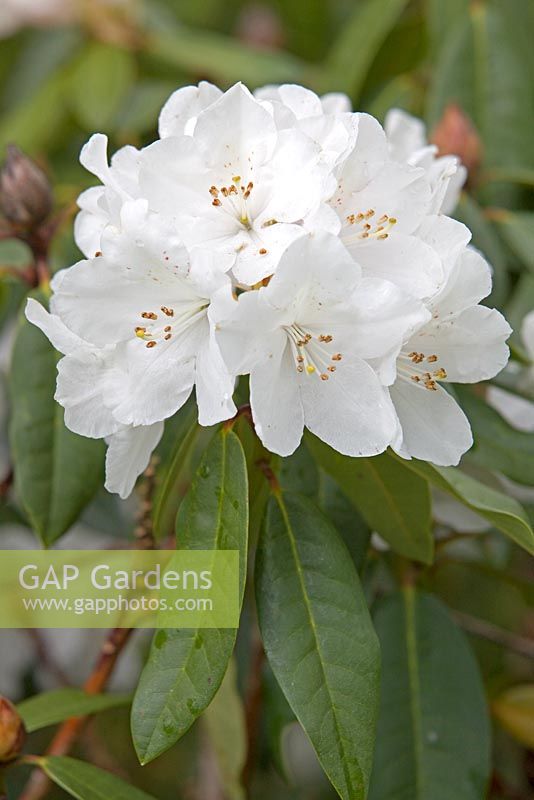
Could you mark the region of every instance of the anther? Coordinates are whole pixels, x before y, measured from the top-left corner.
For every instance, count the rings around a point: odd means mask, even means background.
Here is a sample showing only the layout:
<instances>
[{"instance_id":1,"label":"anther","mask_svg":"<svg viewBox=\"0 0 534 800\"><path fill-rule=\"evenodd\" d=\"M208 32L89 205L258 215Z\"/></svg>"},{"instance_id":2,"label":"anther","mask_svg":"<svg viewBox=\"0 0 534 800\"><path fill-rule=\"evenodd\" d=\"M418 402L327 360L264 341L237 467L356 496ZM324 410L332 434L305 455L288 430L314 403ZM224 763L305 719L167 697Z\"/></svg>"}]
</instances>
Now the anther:
<instances>
[{"instance_id":1,"label":"anther","mask_svg":"<svg viewBox=\"0 0 534 800\"><path fill-rule=\"evenodd\" d=\"M153 312L144 312L141 314L142 318L146 319L157 320L157 316L158 315Z\"/></svg>"},{"instance_id":2,"label":"anther","mask_svg":"<svg viewBox=\"0 0 534 800\"><path fill-rule=\"evenodd\" d=\"M220 200L216 198L212 201L212 205L216 207L220 207L222 204Z\"/></svg>"},{"instance_id":3,"label":"anther","mask_svg":"<svg viewBox=\"0 0 534 800\"><path fill-rule=\"evenodd\" d=\"M427 361L431 363L435 363L438 359L438 356L434 354L427 357Z\"/></svg>"},{"instance_id":4,"label":"anther","mask_svg":"<svg viewBox=\"0 0 534 800\"><path fill-rule=\"evenodd\" d=\"M342 355L341 353L337 353L332 356L332 360L335 361L341 361L342 359Z\"/></svg>"},{"instance_id":5,"label":"anther","mask_svg":"<svg viewBox=\"0 0 534 800\"><path fill-rule=\"evenodd\" d=\"M268 253L267 249L263 248L262 247L259 251L260 256L261 255L264 255Z\"/></svg>"},{"instance_id":6,"label":"anther","mask_svg":"<svg viewBox=\"0 0 534 800\"><path fill-rule=\"evenodd\" d=\"M167 332L171 331L171 327L172 326L168 325L164 327L164 331Z\"/></svg>"},{"instance_id":7,"label":"anther","mask_svg":"<svg viewBox=\"0 0 534 800\"><path fill-rule=\"evenodd\" d=\"M171 308L170 308L163 306L162 305L161 310L165 315L170 317L174 316L174 310Z\"/></svg>"},{"instance_id":8,"label":"anther","mask_svg":"<svg viewBox=\"0 0 534 800\"><path fill-rule=\"evenodd\" d=\"M167 333L164 337L165 340L169 340L170 339L172 335L171 333Z\"/></svg>"},{"instance_id":9,"label":"anther","mask_svg":"<svg viewBox=\"0 0 534 800\"><path fill-rule=\"evenodd\" d=\"M148 348L152 348L156 346L157 342L152 340L152 341L147 342L146 347Z\"/></svg>"},{"instance_id":10,"label":"anther","mask_svg":"<svg viewBox=\"0 0 534 800\"><path fill-rule=\"evenodd\" d=\"M326 381L329 379L329 375L325 373L324 373L320 375L321 380Z\"/></svg>"}]
</instances>

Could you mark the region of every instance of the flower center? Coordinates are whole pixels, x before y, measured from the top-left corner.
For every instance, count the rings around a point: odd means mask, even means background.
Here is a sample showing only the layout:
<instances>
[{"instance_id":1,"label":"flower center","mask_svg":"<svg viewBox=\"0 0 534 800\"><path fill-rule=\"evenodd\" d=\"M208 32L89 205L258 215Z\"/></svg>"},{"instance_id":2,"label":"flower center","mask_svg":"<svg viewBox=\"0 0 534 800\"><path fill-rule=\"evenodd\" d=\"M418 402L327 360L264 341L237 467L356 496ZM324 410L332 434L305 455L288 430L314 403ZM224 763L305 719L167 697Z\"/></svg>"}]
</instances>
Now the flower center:
<instances>
[{"instance_id":1,"label":"flower center","mask_svg":"<svg viewBox=\"0 0 534 800\"><path fill-rule=\"evenodd\" d=\"M167 306L161 306L158 313L151 311L143 311L140 315L144 324L135 327L134 332L136 337L146 342L146 347L150 349L155 347L161 341L168 341L172 338L181 334L204 317L209 304L199 305L190 305L180 313L176 313L174 308Z\"/></svg>"},{"instance_id":2,"label":"flower center","mask_svg":"<svg viewBox=\"0 0 534 800\"><path fill-rule=\"evenodd\" d=\"M409 353L402 350L397 360L397 366L398 376L403 379L411 381L430 391L437 391L437 383L441 380L447 380L447 371L441 366L435 368L439 358L436 354L426 355L421 352L413 351ZM427 368L430 363L432 366L430 370Z\"/></svg>"},{"instance_id":3,"label":"flower center","mask_svg":"<svg viewBox=\"0 0 534 800\"><path fill-rule=\"evenodd\" d=\"M325 382L336 370L335 362L342 361L342 353L330 353L332 348L325 347L333 342L334 336L327 334L322 334L314 336L309 332L304 330L299 324L295 323L284 328L290 343L296 366L297 372L309 375L316 375Z\"/></svg>"},{"instance_id":4,"label":"flower center","mask_svg":"<svg viewBox=\"0 0 534 800\"><path fill-rule=\"evenodd\" d=\"M232 218L236 218L241 225L248 230L252 229L252 225L247 207L247 202L254 188L253 182L249 181L246 185L242 185L241 180L241 176L237 175L232 177L232 183L228 186L223 186L219 187L212 185L208 191L212 198L212 206L220 208L222 212L229 214Z\"/></svg>"},{"instance_id":5,"label":"flower center","mask_svg":"<svg viewBox=\"0 0 534 800\"><path fill-rule=\"evenodd\" d=\"M385 240L388 238L390 231L397 222L397 219L386 214L377 218L375 209L369 209L368 211L350 214L345 218L344 230L342 233L343 240L346 245L360 240L370 239Z\"/></svg>"}]
</instances>

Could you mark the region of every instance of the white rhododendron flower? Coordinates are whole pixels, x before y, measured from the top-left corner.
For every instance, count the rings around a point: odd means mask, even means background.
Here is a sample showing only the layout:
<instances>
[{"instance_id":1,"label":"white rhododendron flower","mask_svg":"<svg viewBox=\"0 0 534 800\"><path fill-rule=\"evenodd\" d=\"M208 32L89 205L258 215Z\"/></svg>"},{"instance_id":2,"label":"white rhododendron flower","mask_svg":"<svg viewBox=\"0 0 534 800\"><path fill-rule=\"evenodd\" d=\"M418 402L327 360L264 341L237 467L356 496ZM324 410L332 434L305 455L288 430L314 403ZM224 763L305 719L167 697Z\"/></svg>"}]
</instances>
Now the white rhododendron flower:
<instances>
[{"instance_id":1,"label":"white rhododendron flower","mask_svg":"<svg viewBox=\"0 0 534 800\"><path fill-rule=\"evenodd\" d=\"M456 156L448 156L437 157L437 147L428 143L426 129L422 121L399 109L391 109L386 116L384 125L392 157L397 161L424 168L431 186L433 199L432 213L449 214L453 212L458 202L461 191L467 177L467 171Z\"/></svg>"},{"instance_id":2,"label":"white rhododendron flower","mask_svg":"<svg viewBox=\"0 0 534 800\"><path fill-rule=\"evenodd\" d=\"M117 486L118 476L129 469L130 475L119 492L125 496L129 493L137 476L144 468L162 433L162 421L180 409L195 387L201 425L212 425L233 415L236 410L232 400L234 383L221 358L209 318L210 301L218 292L231 294L231 283L212 253L196 249L189 254L170 229L166 229L147 212L146 201L126 202L121 211L121 232L107 231L104 237L105 255L80 263L54 276L50 315L34 301L29 301L27 316L49 336L55 347L66 356L59 364L56 398L64 407L66 424L72 431L95 438L111 437L108 455L108 486Z\"/></svg>"},{"instance_id":3,"label":"white rhododendron flower","mask_svg":"<svg viewBox=\"0 0 534 800\"><path fill-rule=\"evenodd\" d=\"M236 415L233 396L238 376L249 375L252 416L259 438L270 451L287 456L298 447L305 427L344 455L371 456L393 446L403 457L418 457L440 464L455 464L472 443L469 423L442 382L474 382L491 377L506 364L509 327L500 314L478 304L492 288L489 269L480 255L469 247L469 230L440 213L452 173L451 160L436 159L411 122L404 134L398 118L388 118L391 138L369 114L353 113L345 95L318 96L301 86L266 86L252 94L240 83L225 92L206 82L177 90L166 103L159 118L159 140L141 150L125 146L108 161L106 136L96 133L82 150L81 163L102 182L81 194L75 235L86 259L55 276L49 312L31 300L26 314L65 356L59 363L56 399L65 407L65 422L74 432L108 441L106 487L126 497L162 435L164 421L178 411L195 388L200 424L212 425Z\"/></svg>"},{"instance_id":4,"label":"white rhododendron flower","mask_svg":"<svg viewBox=\"0 0 534 800\"><path fill-rule=\"evenodd\" d=\"M235 373L250 374L251 408L257 432L266 447L281 455L289 455L299 446L304 426L340 452L353 456L374 455L384 450L390 442L395 424L391 404L376 372L367 362L390 356L391 348L400 348L402 337L430 316L423 306L404 294L391 283L371 278L362 279L361 271L337 237L327 234L301 237L287 249L272 280L258 291L243 293L230 309L227 300L215 305L214 316L217 322L217 337L226 361Z\"/></svg>"},{"instance_id":5,"label":"white rhododendron flower","mask_svg":"<svg viewBox=\"0 0 534 800\"><path fill-rule=\"evenodd\" d=\"M522 370L518 367L519 373L517 383L518 389L528 396L532 396L533 401L496 386L488 387L487 398L488 403L493 406L510 425L518 430L530 433L534 433L534 366L528 366ZM524 317L521 327L521 340L528 358L534 365L534 310Z\"/></svg>"},{"instance_id":6,"label":"white rhododendron flower","mask_svg":"<svg viewBox=\"0 0 534 800\"><path fill-rule=\"evenodd\" d=\"M399 418L399 436L392 446L401 456L428 460L439 465L456 464L472 444L471 430L466 416L451 394L441 384L445 382L474 383L489 379L502 370L507 363L509 352L506 341L512 330L500 312L479 304L491 292L491 270L478 251L465 246L470 238L469 231L462 224L443 217L429 218L424 235L433 240L437 249L449 248L449 257L442 253L447 272L446 280L440 291L427 303L432 318L407 340L397 361L397 378L390 392Z\"/></svg>"},{"instance_id":7,"label":"white rhododendron flower","mask_svg":"<svg viewBox=\"0 0 534 800\"><path fill-rule=\"evenodd\" d=\"M274 272L281 254L290 242L302 235L308 221L321 212L322 227L336 231L337 219L323 202L333 192L334 178L320 158L321 150L315 142L298 129L278 130L272 115L242 85L238 84L200 113L190 135L168 136L145 149L141 154L139 179L142 195L147 198L151 208L171 218L188 246L201 245L225 256L234 257L233 274L239 283L252 285Z\"/></svg>"}]
</instances>

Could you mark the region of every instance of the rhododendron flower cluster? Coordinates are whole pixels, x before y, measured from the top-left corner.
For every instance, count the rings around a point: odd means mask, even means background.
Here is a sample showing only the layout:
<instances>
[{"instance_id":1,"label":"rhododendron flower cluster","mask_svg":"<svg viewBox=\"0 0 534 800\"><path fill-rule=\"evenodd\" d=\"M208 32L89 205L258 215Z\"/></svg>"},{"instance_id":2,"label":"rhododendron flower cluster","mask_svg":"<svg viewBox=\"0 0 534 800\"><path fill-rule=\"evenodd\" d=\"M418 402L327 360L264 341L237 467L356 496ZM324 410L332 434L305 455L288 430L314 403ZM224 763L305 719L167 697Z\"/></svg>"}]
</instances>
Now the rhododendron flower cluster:
<instances>
[{"instance_id":1,"label":"rhododendron flower cluster","mask_svg":"<svg viewBox=\"0 0 534 800\"><path fill-rule=\"evenodd\" d=\"M164 420L175 414L195 390L200 425L212 425L236 415L233 397L239 375L250 375L250 403L256 432L268 450L286 457L297 449L305 427L342 454L371 457L391 447L404 458L418 457L441 465L456 464L472 443L470 426L446 382L477 382L494 376L507 364L509 327L499 312L479 304L491 291L491 269L470 243L470 231L444 214L452 210L466 174L454 157L438 158L419 122L398 111L389 113L385 130L368 114L352 113L347 97L333 94L321 98L300 86L267 86L252 94L239 83L224 93L208 83L176 90L161 111L158 141L140 150L125 146L108 161L106 136L95 134L83 149L80 161L102 184L81 194L75 237L86 258L53 278L50 313L30 299L26 316L43 330L64 357L59 363L56 399L64 406L66 426L80 434L108 440L107 487L126 497L162 434Z\"/></svg>"}]
</instances>

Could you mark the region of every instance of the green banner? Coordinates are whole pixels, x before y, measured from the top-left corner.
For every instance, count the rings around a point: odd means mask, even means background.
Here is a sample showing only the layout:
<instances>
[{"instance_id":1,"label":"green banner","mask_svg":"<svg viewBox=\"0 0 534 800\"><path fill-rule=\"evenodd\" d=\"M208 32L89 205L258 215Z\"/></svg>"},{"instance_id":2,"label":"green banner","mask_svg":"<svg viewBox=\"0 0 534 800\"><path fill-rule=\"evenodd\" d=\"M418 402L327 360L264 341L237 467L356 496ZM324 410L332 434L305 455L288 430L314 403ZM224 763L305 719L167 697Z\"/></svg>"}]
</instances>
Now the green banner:
<instances>
[{"instance_id":1,"label":"green banner","mask_svg":"<svg viewBox=\"0 0 534 800\"><path fill-rule=\"evenodd\" d=\"M239 623L239 552L234 550L204 551L165 551L111 550L107 551L71 550L34 551L22 550L1 550L0 555L0 628L103 628L116 627L133 628L237 628Z\"/></svg>"}]
</instances>

